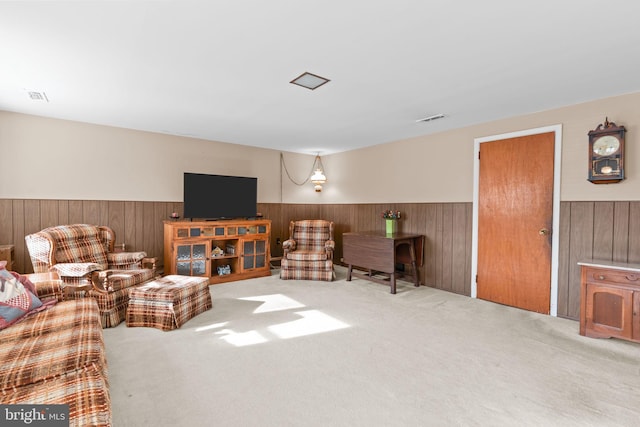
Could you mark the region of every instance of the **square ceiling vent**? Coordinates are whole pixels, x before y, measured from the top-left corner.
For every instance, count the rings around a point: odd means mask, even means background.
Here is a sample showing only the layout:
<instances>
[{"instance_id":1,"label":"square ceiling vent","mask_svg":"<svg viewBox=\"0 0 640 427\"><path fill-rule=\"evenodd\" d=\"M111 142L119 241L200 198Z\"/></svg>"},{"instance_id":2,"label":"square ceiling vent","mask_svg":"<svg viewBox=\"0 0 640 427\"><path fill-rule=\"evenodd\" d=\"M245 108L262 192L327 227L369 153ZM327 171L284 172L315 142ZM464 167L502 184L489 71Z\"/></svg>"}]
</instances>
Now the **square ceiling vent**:
<instances>
[{"instance_id":1,"label":"square ceiling vent","mask_svg":"<svg viewBox=\"0 0 640 427\"><path fill-rule=\"evenodd\" d=\"M330 80L317 75L311 73L305 72L290 82L290 83L298 85L309 89L314 90L323 85L329 82Z\"/></svg>"},{"instance_id":2,"label":"square ceiling vent","mask_svg":"<svg viewBox=\"0 0 640 427\"><path fill-rule=\"evenodd\" d=\"M34 101L42 101L49 102L49 100L45 92L41 91L35 91L27 90L27 93L30 99Z\"/></svg>"}]
</instances>

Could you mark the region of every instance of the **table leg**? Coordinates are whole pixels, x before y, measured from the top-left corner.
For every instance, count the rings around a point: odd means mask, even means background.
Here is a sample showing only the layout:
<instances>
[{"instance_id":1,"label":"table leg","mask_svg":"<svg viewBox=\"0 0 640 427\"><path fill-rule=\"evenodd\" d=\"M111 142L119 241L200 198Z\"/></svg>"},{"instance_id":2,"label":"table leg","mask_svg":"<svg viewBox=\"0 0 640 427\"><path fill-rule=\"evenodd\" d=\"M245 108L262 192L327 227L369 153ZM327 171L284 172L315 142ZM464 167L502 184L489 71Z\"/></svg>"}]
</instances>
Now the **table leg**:
<instances>
[{"instance_id":1,"label":"table leg","mask_svg":"<svg viewBox=\"0 0 640 427\"><path fill-rule=\"evenodd\" d=\"M352 277L352 264L349 264L348 267L347 281L351 281Z\"/></svg>"},{"instance_id":2,"label":"table leg","mask_svg":"<svg viewBox=\"0 0 640 427\"><path fill-rule=\"evenodd\" d=\"M410 246L410 253L412 268L414 275L414 284L415 288L420 286L419 279L419 274L417 268L416 258L415 251L415 247L414 240L412 240Z\"/></svg>"},{"instance_id":3,"label":"table leg","mask_svg":"<svg viewBox=\"0 0 640 427\"><path fill-rule=\"evenodd\" d=\"M390 280L391 294L396 294L396 275L395 273L391 273L390 276Z\"/></svg>"}]
</instances>

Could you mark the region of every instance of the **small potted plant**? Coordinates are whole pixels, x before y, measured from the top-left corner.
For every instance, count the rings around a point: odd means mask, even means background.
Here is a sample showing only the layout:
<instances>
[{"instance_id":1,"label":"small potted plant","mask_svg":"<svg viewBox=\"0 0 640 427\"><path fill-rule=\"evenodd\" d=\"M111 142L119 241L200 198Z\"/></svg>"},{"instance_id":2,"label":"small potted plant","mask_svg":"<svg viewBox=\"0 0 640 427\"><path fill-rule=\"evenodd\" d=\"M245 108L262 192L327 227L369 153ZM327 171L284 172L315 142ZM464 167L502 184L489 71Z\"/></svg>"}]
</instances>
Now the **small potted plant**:
<instances>
[{"instance_id":1,"label":"small potted plant","mask_svg":"<svg viewBox=\"0 0 640 427\"><path fill-rule=\"evenodd\" d=\"M382 216L385 220L386 224L386 235L392 235L396 233L398 229L397 226L398 220L400 219L401 215L400 211L386 210L382 212Z\"/></svg>"}]
</instances>

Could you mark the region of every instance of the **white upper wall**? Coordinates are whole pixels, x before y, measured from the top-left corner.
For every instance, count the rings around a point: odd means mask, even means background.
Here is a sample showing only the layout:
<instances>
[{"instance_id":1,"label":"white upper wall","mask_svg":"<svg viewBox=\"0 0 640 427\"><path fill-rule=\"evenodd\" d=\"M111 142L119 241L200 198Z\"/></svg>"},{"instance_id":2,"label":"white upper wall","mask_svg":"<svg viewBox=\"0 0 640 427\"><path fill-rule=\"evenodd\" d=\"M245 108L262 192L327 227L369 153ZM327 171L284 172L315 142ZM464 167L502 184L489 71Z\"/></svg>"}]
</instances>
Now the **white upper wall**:
<instances>
[{"instance_id":1,"label":"white upper wall","mask_svg":"<svg viewBox=\"0 0 640 427\"><path fill-rule=\"evenodd\" d=\"M0 169L0 198L37 199L170 201L182 201L182 177L184 172L194 172L258 177L258 201L262 203L382 203L405 202L471 202L473 187L473 142L475 138L558 124L563 126L561 201L600 200L640 200L640 92L440 133L322 157L328 181L322 193L315 193L311 182L299 187L291 182L280 162L280 151L74 122L0 111L0 151L4 160ZM627 128L625 170L627 178L619 184L595 185L587 181L588 143L587 134L606 118ZM311 171L314 156L284 152L285 164L291 178L299 183L306 180Z\"/></svg>"},{"instance_id":2,"label":"white upper wall","mask_svg":"<svg viewBox=\"0 0 640 427\"><path fill-rule=\"evenodd\" d=\"M396 202L471 202L473 197L473 144L475 138L483 137L554 125L563 125L561 201L640 200L640 92L509 119L482 124L447 132L380 145L331 156L324 161L327 178L343 184L334 190L332 185L327 184L327 192L335 195L331 201L337 203ZM596 185L587 181L588 165L588 132L604 122L606 118L626 128L625 173L627 178L618 184Z\"/></svg>"},{"instance_id":3,"label":"white upper wall","mask_svg":"<svg viewBox=\"0 0 640 427\"><path fill-rule=\"evenodd\" d=\"M96 200L182 201L183 172L192 172L259 177L258 196L260 200L274 201L278 199L279 180L277 167L279 155L276 151L146 132L52 119L0 111L0 145L4 158L18 161L6 162L0 172L0 198Z\"/></svg>"}]
</instances>

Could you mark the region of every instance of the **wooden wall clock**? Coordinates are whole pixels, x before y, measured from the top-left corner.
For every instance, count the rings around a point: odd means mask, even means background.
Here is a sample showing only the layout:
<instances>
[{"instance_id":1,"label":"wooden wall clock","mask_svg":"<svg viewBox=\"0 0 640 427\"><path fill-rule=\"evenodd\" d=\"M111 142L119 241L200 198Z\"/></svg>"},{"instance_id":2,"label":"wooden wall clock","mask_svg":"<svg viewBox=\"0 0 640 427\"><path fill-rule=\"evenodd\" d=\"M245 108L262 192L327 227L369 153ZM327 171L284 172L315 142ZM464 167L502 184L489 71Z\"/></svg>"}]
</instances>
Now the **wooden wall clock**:
<instances>
[{"instance_id":1,"label":"wooden wall clock","mask_svg":"<svg viewBox=\"0 0 640 427\"><path fill-rule=\"evenodd\" d=\"M600 124L596 129L589 132L589 167L588 180L595 184L602 184L617 183L624 179L624 149L625 135L626 129L622 126L617 126L606 118L604 124Z\"/></svg>"}]
</instances>

